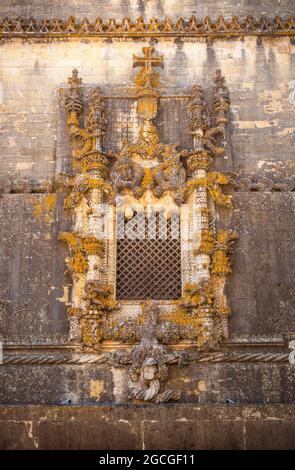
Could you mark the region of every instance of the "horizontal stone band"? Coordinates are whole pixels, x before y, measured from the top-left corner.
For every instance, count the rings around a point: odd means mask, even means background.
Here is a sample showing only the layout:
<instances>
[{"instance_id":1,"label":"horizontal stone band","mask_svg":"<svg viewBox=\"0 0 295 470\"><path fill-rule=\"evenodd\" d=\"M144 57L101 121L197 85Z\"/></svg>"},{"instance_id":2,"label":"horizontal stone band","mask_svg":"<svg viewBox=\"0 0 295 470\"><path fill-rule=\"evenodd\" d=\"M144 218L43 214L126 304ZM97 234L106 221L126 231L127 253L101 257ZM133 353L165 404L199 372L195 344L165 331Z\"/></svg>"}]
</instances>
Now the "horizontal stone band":
<instances>
[{"instance_id":1,"label":"horizontal stone band","mask_svg":"<svg viewBox=\"0 0 295 470\"><path fill-rule=\"evenodd\" d=\"M133 21L128 18L118 21L111 19L104 21L99 17L91 23L87 18L78 21L73 17L66 19L42 19L42 20L19 18L12 19L6 18L0 20L0 37L19 37L50 36L55 37L78 36L109 37L167 37L171 36L184 37L207 37L255 35L295 35L295 17L291 16L284 19L278 17L271 19L265 17L257 18L250 16L243 19L235 17L226 20L222 15L216 21L207 17L200 21L193 16L189 20L179 19L173 22L168 18L161 20L153 18L145 22L141 17Z\"/></svg>"},{"instance_id":2,"label":"horizontal stone band","mask_svg":"<svg viewBox=\"0 0 295 470\"><path fill-rule=\"evenodd\" d=\"M110 353L104 353L102 354L75 354L71 355L59 354L13 354L4 356L3 363L5 365L48 365L75 364L79 365L88 364L102 364L112 362ZM284 353L234 353L205 353L197 355L188 355L188 362L195 363L225 363L237 362L288 363L288 354ZM126 364L130 363L127 359Z\"/></svg>"}]
</instances>

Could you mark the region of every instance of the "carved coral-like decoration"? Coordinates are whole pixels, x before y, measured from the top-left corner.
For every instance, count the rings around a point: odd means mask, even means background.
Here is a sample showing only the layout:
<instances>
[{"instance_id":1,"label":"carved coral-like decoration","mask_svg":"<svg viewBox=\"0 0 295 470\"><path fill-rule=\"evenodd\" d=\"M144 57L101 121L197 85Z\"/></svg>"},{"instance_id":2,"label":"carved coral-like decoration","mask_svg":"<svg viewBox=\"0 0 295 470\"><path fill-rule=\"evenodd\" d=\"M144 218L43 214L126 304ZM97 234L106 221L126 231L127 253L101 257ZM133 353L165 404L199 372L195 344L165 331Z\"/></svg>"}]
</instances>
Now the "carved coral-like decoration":
<instances>
[{"instance_id":1,"label":"carved coral-like decoration","mask_svg":"<svg viewBox=\"0 0 295 470\"><path fill-rule=\"evenodd\" d=\"M218 230L214 248L214 253L212 259L212 273L220 276L224 276L232 272L230 260L228 254L232 253L232 245L237 238L237 233L234 231Z\"/></svg>"},{"instance_id":2,"label":"carved coral-like decoration","mask_svg":"<svg viewBox=\"0 0 295 470\"><path fill-rule=\"evenodd\" d=\"M217 348L221 340L228 337L227 319L230 312L226 298L223 292L225 280L224 276L230 272L229 246L237 236L230 235L228 241L225 235L226 231L218 230L216 236L215 220L214 216L216 209L209 210L210 199L214 204L228 209L232 209L232 196L222 192L221 186L229 184L233 181L228 175L210 170L215 158L219 158L226 154L226 126L228 121L229 99L229 94L220 70L217 70L214 79L212 103L213 118L212 123L208 107L204 100L204 93L200 86L192 87L191 96L188 102L188 109L191 119L189 129L193 139L194 149L189 155L187 163L190 174L190 178L187 183L187 194L192 196L200 222L200 236L192 251L195 259L190 262L195 265L195 281L185 285L181 306L187 311L187 315L194 318L197 331L197 341L200 348ZM224 22L220 20L217 26L219 30L224 28ZM206 27L209 31L212 26L208 18ZM224 237L224 244L220 241Z\"/></svg>"}]
</instances>

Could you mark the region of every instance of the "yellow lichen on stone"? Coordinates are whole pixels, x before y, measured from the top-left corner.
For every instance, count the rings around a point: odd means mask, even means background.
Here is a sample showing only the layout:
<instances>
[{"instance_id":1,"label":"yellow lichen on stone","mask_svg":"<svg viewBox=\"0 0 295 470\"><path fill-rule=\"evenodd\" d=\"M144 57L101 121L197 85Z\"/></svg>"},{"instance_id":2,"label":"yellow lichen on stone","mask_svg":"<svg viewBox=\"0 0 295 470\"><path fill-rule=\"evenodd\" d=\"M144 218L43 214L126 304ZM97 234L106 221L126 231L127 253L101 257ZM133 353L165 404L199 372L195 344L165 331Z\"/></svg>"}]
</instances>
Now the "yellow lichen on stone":
<instances>
[{"instance_id":1,"label":"yellow lichen on stone","mask_svg":"<svg viewBox=\"0 0 295 470\"><path fill-rule=\"evenodd\" d=\"M214 240L212 232L208 230L201 230L201 237L200 246L195 250L194 251L194 255L204 254L208 254L209 255L213 252L214 246Z\"/></svg>"},{"instance_id":2,"label":"yellow lichen on stone","mask_svg":"<svg viewBox=\"0 0 295 470\"><path fill-rule=\"evenodd\" d=\"M212 268L211 266L212 273L220 276L224 276L232 272L230 259L228 255L230 251L230 247L233 242L237 239L237 233L233 231L221 230L217 230L217 239L215 244L215 248L212 259Z\"/></svg>"},{"instance_id":3,"label":"yellow lichen on stone","mask_svg":"<svg viewBox=\"0 0 295 470\"><path fill-rule=\"evenodd\" d=\"M145 168L144 170L144 174L143 178L141 182L141 188L145 191L152 188L154 185L153 171L149 168Z\"/></svg>"},{"instance_id":4,"label":"yellow lichen on stone","mask_svg":"<svg viewBox=\"0 0 295 470\"><path fill-rule=\"evenodd\" d=\"M198 306L206 304L209 305L213 304L213 297L210 284L206 285L199 285L195 283L187 283L184 285L184 289L182 301L183 305L192 307L194 306Z\"/></svg>"},{"instance_id":5,"label":"yellow lichen on stone","mask_svg":"<svg viewBox=\"0 0 295 470\"><path fill-rule=\"evenodd\" d=\"M34 215L36 218L40 219L44 218L46 224L50 224L50 223L54 222L54 212L56 205L56 201L57 197L56 194L49 194L45 196L42 199L35 202Z\"/></svg>"},{"instance_id":6,"label":"yellow lichen on stone","mask_svg":"<svg viewBox=\"0 0 295 470\"><path fill-rule=\"evenodd\" d=\"M90 383L90 396L98 401L99 401L104 388L104 381L102 380L91 380Z\"/></svg>"},{"instance_id":7,"label":"yellow lichen on stone","mask_svg":"<svg viewBox=\"0 0 295 470\"><path fill-rule=\"evenodd\" d=\"M207 389L206 384L204 380L200 380L198 383L197 387L199 392L205 392Z\"/></svg>"},{"instance_id":8,"label":"yellow lichen on stone","mask_svg":"<svg viewBox=\"0 0 295 470\"><path fill-rule=\"evenodd\" d=\"M178 325L185 326L191 326L195 328L199 327L200 323L199 319L197 317L193 317L190 315L188 313L185 309L178 309L170 313L164 314L160 317L164 320L169 321Z\"/></svg>"},{"instance_id":9,"label":"yellow lichen on stone","mask_svg":"<svg viewBox=\"0 0 295 470\"><path fill-rule=\"evenodd\" d=\"M87 254L92 255L102 255L104 252L104 245L103 241L96 238L97 237L91 236L93 237L87 237L83 239L82 244L82 248Z\"/></svg>"},{"instance_id":10,"label":"yellow lichen on stone","mask_svg":"<svg viewBox=\"0 0 295 470\"><path fill-rule=\"evenodd\" d=\"M88 269L88 261L85 256L81 251L76 251L78 252L74 253L67 263L67 264L71 271L78 273L86 273Z\"/></svg>"}]
</instances>

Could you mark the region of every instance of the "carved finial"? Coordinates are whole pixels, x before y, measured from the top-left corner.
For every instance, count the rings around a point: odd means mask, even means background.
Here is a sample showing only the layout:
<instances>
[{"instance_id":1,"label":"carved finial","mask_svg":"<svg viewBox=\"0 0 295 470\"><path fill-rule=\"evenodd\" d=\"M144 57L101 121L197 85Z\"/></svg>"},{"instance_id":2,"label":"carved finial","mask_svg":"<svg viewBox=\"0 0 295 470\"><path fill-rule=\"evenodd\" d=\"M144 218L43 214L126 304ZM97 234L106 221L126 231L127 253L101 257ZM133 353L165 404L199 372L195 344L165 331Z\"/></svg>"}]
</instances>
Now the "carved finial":
<instances>
[{"instance_id":1,"label":"carved finial","mask_svg":"<svg viewBox=\"0 0 295 470\"><path fill-rule=\"evenodd\" d=\"M216 123L220 126L224 127L228 121L228 117L227 113L229 108L230 101L229 94L228 90L225 84L225 78L222 74L220 69L216 69L215 74L214 80L215 84L213 95L213 108L215 115ZM226 137L223 135L223 139Z\"/></svg>"},{"instance_id":2,"label":"carved finial","mask_svg":"<svg viewBox=\"0 0 295 470\"><path fill-rule=\"evenodd\" d=\"M225 78L226 77L222 76L221 69L216 69L215 71L215 75L214 79L215 83L219 85L219 86L224 84L225 80Z\"/></svg>"},{"instance_id":3,"label":"carved finial","mask_svg":"<svg viewBox=\"0 0 295 470\"><path fill-rule=\"evenodd\" d=\"M79 122L78 118L81 114L83 109L83 102L79 95L79 87L82 83L82 78L78 78L78 70L73 68L72 76L68 78L68 82L71 87L67 93L65 103L65 107L68 113L68 120L67 122L70 130L72 127L72 125L78 126Z\"/></svg>"},{"instance_id":4,"label":"carved finial","mask_svg":"<svg viewBox=\"0 0 295 470\"><path fill-rule=\"evenodd\" d=\"M89 98L89 109L87 117L87 127L90 134L96 132L101 135L105 133L106 131L107 120L105 119L104 112L104 99L102 93L102 91L98 85L90 91Z\"/></svg>"}]
</instances>

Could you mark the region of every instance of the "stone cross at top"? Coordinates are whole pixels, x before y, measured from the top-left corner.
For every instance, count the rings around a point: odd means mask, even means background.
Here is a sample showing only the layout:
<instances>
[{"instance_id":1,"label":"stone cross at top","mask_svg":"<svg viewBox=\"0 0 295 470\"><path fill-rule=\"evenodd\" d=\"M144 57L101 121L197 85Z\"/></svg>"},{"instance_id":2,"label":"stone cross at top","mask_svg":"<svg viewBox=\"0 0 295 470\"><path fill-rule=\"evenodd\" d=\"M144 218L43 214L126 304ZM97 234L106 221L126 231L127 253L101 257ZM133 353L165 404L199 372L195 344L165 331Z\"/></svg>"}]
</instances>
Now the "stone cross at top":
<instances>
[{"instance_id":1,"label":"stone cross at top","mask_svg":"<svg viewBox=\"0 0 295 470\"><path fill-rule=\"evenodd\" d=\"M163 68L164 67L163 62L163 55L156 57L152 57L153 51L154 51L154 47L143 47L142 49L144 56L145 57L141 57L134 55L133 56L133 67L141 66L145 68L144 69L148 71L152 71L152 67L159 67Z\"/></svg>"}]
</instances>

